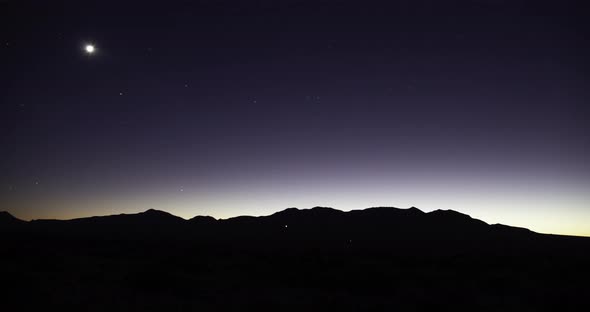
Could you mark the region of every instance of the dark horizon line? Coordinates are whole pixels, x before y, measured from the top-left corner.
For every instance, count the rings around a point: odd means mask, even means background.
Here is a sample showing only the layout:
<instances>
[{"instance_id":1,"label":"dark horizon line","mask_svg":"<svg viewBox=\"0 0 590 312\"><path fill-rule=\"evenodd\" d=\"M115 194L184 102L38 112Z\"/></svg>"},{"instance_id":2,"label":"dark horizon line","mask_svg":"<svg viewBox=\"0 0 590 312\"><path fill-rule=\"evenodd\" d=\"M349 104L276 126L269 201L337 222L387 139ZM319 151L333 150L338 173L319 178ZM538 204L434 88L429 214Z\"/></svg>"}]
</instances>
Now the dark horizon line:
<instances>
[{"instance_id":1,"label":"dark horizon line","mask_svg":"<svg viewBox=\"0 0 590 312\"><path fill-rule=\"evenodd\" d=\"M461 212L450 209L437 209L430 212L426 212L414 206L403 208L391 206L376 206L349 210L347 211L325 206L313 206L315 207L307 208L290 207L265 215L240 215L224 218L218 218L208 215L196 215L188 219L174 214L164 210L152 208L143 211L127 213L118 213L103 215L93 215L66 219L52 218L33 218L29 220L22 219L17 217L8 210L0 210L0 213L6 213L15 218L16 219L26 222L39 221L68 221L99 217L103 217L127 215L137 215L147 213L151 211L156 212L162 212L187 221L199 217L209 217L219 221L243 217L265 217L292 209L295 209L301 211L316 209L329 209L345 213L353 211L362 211L368 209L385 208L403 210L415 209L425 213L430 213L434 211L445 211L456 212L462 214Z\"/></svg>"},{"instance_id":2,"label":"dark horizon line","mask_svg":"<svg viewBox=\"0 0 590 312\"><path fill-rule=\"evenodd\" d=\"M197 215L188 219L178 216L166 211L152 208L146 209L148 210L132 213L124 213L105 215L90 216L68 219L38 219L24 220L16 217L8 211L0 211L0 214L5 213L14 218L20 221L29 223L39 221L64 221L83 220L85 219L118 216L127 215L140 215L153 212L154 213L163 213L175 217L184 221L189 221L200 217L203 218L211 218L216 221L225 221L244 217L259 218L267 217L287 211L291 210L306 211L322 209L326 209L341 213L348 213L356 211L363 211L371 209L386 209L409 210L416 210L424 214L429 214L437 212L447 212L460 214L479 221L491 226L507 226L515 228L525 229L534 233L546 235L552 235L574 237L590 238L590 236L566 234L542 233L533 231L527 228L498 223L491 224L479 219L474 218L467 214L451 209L438 209L428 212L423 211L417 207L413 206L406 208L402 208L390 206L376 206L358 209L354 209L346 211L337 209L332 207L320 206L315 206L311 208L303 208L291 207L283 209L267 215L260 215L256 216L250 215L239 215L227 218L218 218L206 215Z\"/></svg>"},{"instance_id":3,"label":"dark horizon line","mask_svg":"<svg viewBox=\"0 0 590 312\"><path fill-rule=\"evenodd\" d=\"M348 213L356 211L363 211L371 209L386 209L409 210L416 210L425 214L430 214L434 212L446 212L457 213L482 222L491 226L506 226L514 228L526 229L531 232L546 235L550 235L572 237L590 238L590 236L569 234L544 233L533 231L525 227L513 226L501 223L489 223L480 219L474 218L467 214L451 209L438 209L426 212L414 206L403 208L391 206L376 206L356 209L352 209L347 211L325 206L315 206L310 208L305 208L291 207L271 213L267 215L241 215L225 218L217 218L207 215L196 215L191 218L186 219L163 210L152 208L142 211L130 213L124 213L104 215L98 215L66 219L49 218L45 219L41 218L37 219L24 220L16 217L13 214L6 210L0 212L0 214L5 213L17 220L28 223L40 221L66 221L83 220L85 219L129 215L128 216L147 214L151 212L162 213L181 219L184 221L189 221L200 217L203 218L211 218L216 221L225 221L244 217L259 218L267 217L284 212L289 210L306 211L317 209L327 209L343 213Z\"/></svg>"}]
</instances>

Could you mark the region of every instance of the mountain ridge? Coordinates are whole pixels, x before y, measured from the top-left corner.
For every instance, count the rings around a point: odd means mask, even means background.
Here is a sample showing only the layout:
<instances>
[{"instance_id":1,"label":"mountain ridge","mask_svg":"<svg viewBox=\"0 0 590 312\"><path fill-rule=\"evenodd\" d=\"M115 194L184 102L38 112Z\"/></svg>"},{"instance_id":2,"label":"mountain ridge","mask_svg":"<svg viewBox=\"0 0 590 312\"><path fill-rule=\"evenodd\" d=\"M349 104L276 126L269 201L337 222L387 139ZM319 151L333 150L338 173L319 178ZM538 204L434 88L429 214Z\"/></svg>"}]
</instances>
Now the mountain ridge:
<instances>
[{"instance_id":1,"label":"mountain ridge","mask_svg":"<svg viewBox=\"0 0 590 312\"><path fill-rule=\"evenodd\" d=\"M124 232L127 228L131 231L151 231L155 229L175 231L181 231L189 228L212 227L222 227L226 228L231 226L252 228L260 227L255 231L261 231L265 229L275 229L281 227L295 226L299 232L316 232L320 235L329 236L327 231L344 233L371 232L377 231L391 233L450 233L461 230L474 232L497 231L510 231L517 232L517 228L506 225L490 225L483 221L453 210L436 210L429 212L425 212L415 207L406 208L388 207L372 207L347 211L340 210L329 207L316 206L312 208L289 208L264 216L249 216L245 215L222 219L198 215L189 219L185 219L164 211L151 208L145 211L137 213L125 213L60 220L56 219L36 219L29 221L24 221L16 218L7 212L0 212L0 224L22 225L22 228L40 228L49 229L61 227L68 228L78 228L82 231L93 229L97 231L115 231ZM518 229L519 233L536 233L527 229Z\"/></svg>"},{"instance_id":2,"label":"mountain ridge","mask_svg":"<svg viewBox=\"0 0 590 312\"><path fill-rule=\"evenodd\" d=\"M285 221L289 219L310 221L345 220L352 222L375 222L375 224L394 225L396 221L422 220L432 226L436 226L445 223L451 228L457 225L471 224L472 227L488 227L486 230L541 234L527 228L496 223L491 224L455 210L449 209L441 209L425 212L416 207L402 208L386 206L380 206L344 211L329 207L316 206L311 208L302 208L292 207L281 210L268 215L257 216L245 215L219 219L205 215L196 215L188 220L165 211L151 208L141 212L133 213L125 213L84 217L69 219L35 219L28 221L17 218L7 211L0 211L0 228L11 229L15 227L20 228L27 228L33 225L48 227L54 227L60 224L67 224L71 226L76 224L85 225L91 225L97 227L104 223L110 225L123 226L129 223L136 225L144 224L162 227L176 225L180 227L214 226L222 224L239 224L244 226L261 222L268 223L272 220L277 221L281 220ZM573 235L561 235L561 236L586 237ZM558 235L560 234L543 234L545 235Z\"/></svg>"},{"instance_id":3,"label":"mountain ridge","mask_svg":"<svg viewBox=\"0 0 590 312\"><path fill-rule=\"evenodd\" d=\"M276 301L276 310L300 302L302 298L316 298L304 305L311 311L320 304L323 311L338 305L340 311L361 311L372 301L379 307L392 304L392 309L403 307L413 310L415 303L430 300L433 304L425 309L437 308L446 301L451 308L462 305L488 310L490 299L503 303L509 297L533 303L536 310L542 311L546 303L539 303L539 298L549 298L560 307L572 300L571 290L579 292L580 304L585 304L590 256L590 238L569 237L540 234L525 229L487 223L456 211L439 210L426 213L417 208L376 207L345 212L327 207L315 207L308 209L289 208L264 217L244 216L218 220L212 217L199 216L186 220L163 211L149 210L143 212L67 220L18 221L2 213L3 218L21 225L15 227L0 225L0 246L4 247L0 275L18 288L10 298L20 294L35 294L36 302L48 302L80 291L84 305L75 305L76 309L99 304L102 310L108 310L104 298L116 298L114 310L122 306L129 311L137 310L137 298L146 303L144 311L166 298L161 310L165 311L181 302L183 306L196 307L207 301L212 304L200 310L218 310L219 302L228 302L227 296L241 306L232 306L232 311L242 308L244 303ZM559 285L568 284L568 293L556 291L546 285ZM43 298L48 289L55 292ZM16 300L17 307L27 300ZM133 294L128 299L120 293Z\"/></svg>"}]
</instances>

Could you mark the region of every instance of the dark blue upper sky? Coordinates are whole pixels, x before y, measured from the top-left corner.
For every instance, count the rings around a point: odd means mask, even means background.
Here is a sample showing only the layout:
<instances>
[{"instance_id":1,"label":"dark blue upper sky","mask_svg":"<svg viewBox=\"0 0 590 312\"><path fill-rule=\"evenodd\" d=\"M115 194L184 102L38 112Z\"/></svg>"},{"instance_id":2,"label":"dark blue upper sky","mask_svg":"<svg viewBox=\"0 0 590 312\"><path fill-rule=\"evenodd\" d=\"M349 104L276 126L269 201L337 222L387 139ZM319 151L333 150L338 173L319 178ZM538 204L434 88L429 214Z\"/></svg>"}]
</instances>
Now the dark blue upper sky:
<instances>
[{"instance_id":1,"label":"dark blue upper sky","mask_svg":"<svg viewBox=\"0 0 590 312\"><path fill-rule=\"evenodd\" d=\"M27 1L0 1L1 145L0 208L23 218L65 218L158 208L186 217L204 213L218 217L265 214L288 207L333 206L344 210L372 206L416 206L425 210L441 208L460 210L487 221L522 225L538 231L590 235L590 187L588 105L588 15L578 1L210 1L148 3L56 1L41 4ZM84 52L85 44L94 44L97 51L91 55Z\"/></svg>"}]
</instances>

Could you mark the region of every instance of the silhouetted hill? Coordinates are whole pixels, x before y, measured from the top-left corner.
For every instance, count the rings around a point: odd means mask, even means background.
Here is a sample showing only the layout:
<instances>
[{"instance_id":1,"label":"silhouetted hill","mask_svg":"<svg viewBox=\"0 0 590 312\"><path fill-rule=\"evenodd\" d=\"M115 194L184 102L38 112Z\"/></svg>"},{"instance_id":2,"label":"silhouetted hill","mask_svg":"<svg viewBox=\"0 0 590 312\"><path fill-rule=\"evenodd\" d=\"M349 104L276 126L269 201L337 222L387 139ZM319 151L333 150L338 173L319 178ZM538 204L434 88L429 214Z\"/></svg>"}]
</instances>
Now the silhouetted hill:
<instances>
[{"instance_id":1,"label":"silhouetted hill","mask_svg":"<svg viewBox=\"0 0 590 312\"><path fill-rule=\"evenodd\" d=\"M345 212L327 207L313 207L315 208L308 209L288 208L282 211L277 212L267 217L270 218L280 219L299 218L314 218L319 219L324 218L335 217L339 216Z\"/></svg>"},{"instance_id":2,"label":"silhouetted hill","mask_svg":"<svg viewBox=\"0 0 590 312\"><path fill-rule=\"evenodd\" d=\"M49 232L85 234L128 236L135 238L139 235L150 234L165 235L169 235L177 233L182 230L186 220L166 212L153 209L150 209L144 212L132 214L123 214L72 219L68 220L33 220L29 223L32 230Z\"/></svg>"},{"instance_id":3,"label":"silhouetted hill","mask_svg":"<svg viewBox=\"0 0 590 312\"><path fill-rule=\"evenodd\" d=\"M489 225L482 221L452 210L438 210L426 213L415 207L404 209L389 207L377 207L346 212L326 207L316 207L309 209L289 208L267 216L256 217L242 216L218 220L209 216L199 216L186 220L166 212L153 209L140 213L89 217L66 220L36 220L25 222L17 219L5 212L0 215L0 224L26 224L25 229L52 232L68 232L101 234L110 233L137 235L143 233L173 234L209 231L218 239L235 239L240 237L277 239L276 234L294 239L322 241L336 239L352 240L353 237L369 241L404 240L450 237L466 237L470 239L492 236L498 233L517 235L532 235L536 233L523 229L518 229L501 225Z\"/></svg>"},{"instance_id":4,"label":"silhouetted hill","mask_svg":"<svg viewBox=\"0 0 590 312\"><path fill-rule=\"evenodd\" d=\"M416 246L432 246L432 250L443 249L448 244L467 246L495 244L508 240L514 242L529 238L537 234L528 230L498 225L489 225L482 221L452 210L438 210L426 213L415 207L404 209L389 207L377 207L346 212L326 207L316 207L309 209L290 208L262 217L242 216L220 220L207 216L199 216L186 220L166 212L152 209L140 213L100 216L67 220L34 220L30 222L23 222L5 214L3 218L12 223L21 223L20 226L3 226L4 230L17 230L31 233L69 235L80 237L110 237L114 239L136 239L161 238L185 240L197 239L217 243L264 248L269 246L288 245L294 248L302 248L306 246L341 246L353 243L369 248L384 248L393 244L399 249L410 249Z\"/></svg>"},{"instance_id":5,"label":"silhouetted hill","mask_svg":"<svg viewBox=\"0 0 590 312\"><path fill-rule=\"evenodd\" d=\"M64 220L49 220L39 219L31 221L33 223L44 223L46 222L56 224L81 224L85 225L98 224L109 225L133 223L140 225L155 225L179 223L185 221L184 219L163 211L153 209L149 209L144 212L132 214L122 214L102 216L97 216Z\"/></svg>"},{"instance_id":6,"label":"silhouetted hill","mask_svg":"<svg viewBox=\"0 0 590 312\"><path fill-rule=\"evenodd\" d=\"M496 224L492 225L453 210L439 210L427 213L413 207L408 209L381 207L346 212L323 207L309 209L290 208L265 217L246 216L217 220L211 217L199 216L186 220L162 211L150 210L141 213L63 220L39 220L24 222L0 212L0 232L1 249L0 270L4 287L0 311L70 310L75 311L209 311L266 310L289 311L378 311L382 310L427 311L442 309L456 311L540 311L544 310L577 311L586 304L590 275L590 238L538 234L525 229ZM23 226L9 228L5 224L19 224Z\"/></svg>"},{"instance_id":7,"label":"silhouetted hill","mask_svg":"<svg viewBox=\"0 0 590 312\"><path fill-rule=\"evenodd\" d=\"M273 214L269 216L253 217L244 216L218 221L219 226L224 227L229 235L234 229L238 235L252 238L257 236L266 237L270 234L269 240L279 237L295 240L343 240L347 241L358 239L368 242L399 241L398 242L420 240L448 238L468 240L479 239L490 239L504 233L511 233L518 236L537 234L530 231L515 231L508 227L491 226L482 221L452 210L441 210L425 213L417 208L402 209L389 207L378 207L345 212L331 208L321 207L315 207L311 209L304 209L290 208Z\"/></svg>"},{"instance_id":8,"label":"silhouetted hill","mask_svg":"<svg viewBox=\"0 0 590 312\"><path fill-rule=\"evenodd\" d=\"M189 222L196 224L212 224L216 222L217 221L214 217L208 216L196 216L188 220L191 221Z\"/></svg>"},{"instance_id":9,"label":"silhouetted hill","mask_svg":"<svg viewBox=\"0 0 590 312\"><path fill-rule=\"evenodd\" d=\"M26 222L15 217L10 214L9 212L5 211L0 211L0 227L19 227L25 224Z\"/></svg>"}]
</instances>

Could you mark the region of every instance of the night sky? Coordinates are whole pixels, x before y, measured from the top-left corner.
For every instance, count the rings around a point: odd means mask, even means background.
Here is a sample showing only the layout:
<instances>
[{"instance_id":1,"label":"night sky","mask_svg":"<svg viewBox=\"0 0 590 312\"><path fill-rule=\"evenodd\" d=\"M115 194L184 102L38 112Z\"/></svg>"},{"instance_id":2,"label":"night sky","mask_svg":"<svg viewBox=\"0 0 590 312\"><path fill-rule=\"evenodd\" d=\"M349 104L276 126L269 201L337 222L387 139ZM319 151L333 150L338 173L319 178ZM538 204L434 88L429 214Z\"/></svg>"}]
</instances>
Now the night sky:
<instances>
[{"instance_id":1,"label":"night sky","mask_svg":"<svg viewBox=\"0 0 590 312\"><path fill-rule=\"evenodd\" d=\"M454 209L485 221L526 227L539 232L590 236L590 109L588 15L579 1L474 0L470 1L205 1L134 1L0 1L0 147L0 207L23 219L68 218L159 209L187 218L202 214L225 218L241 215L265 215L290 207L330 206L344 211L375 206L417 207L423 210ZM95 46L92 54L85 51L86 44Z\"/></svg>"}]
</instances>

